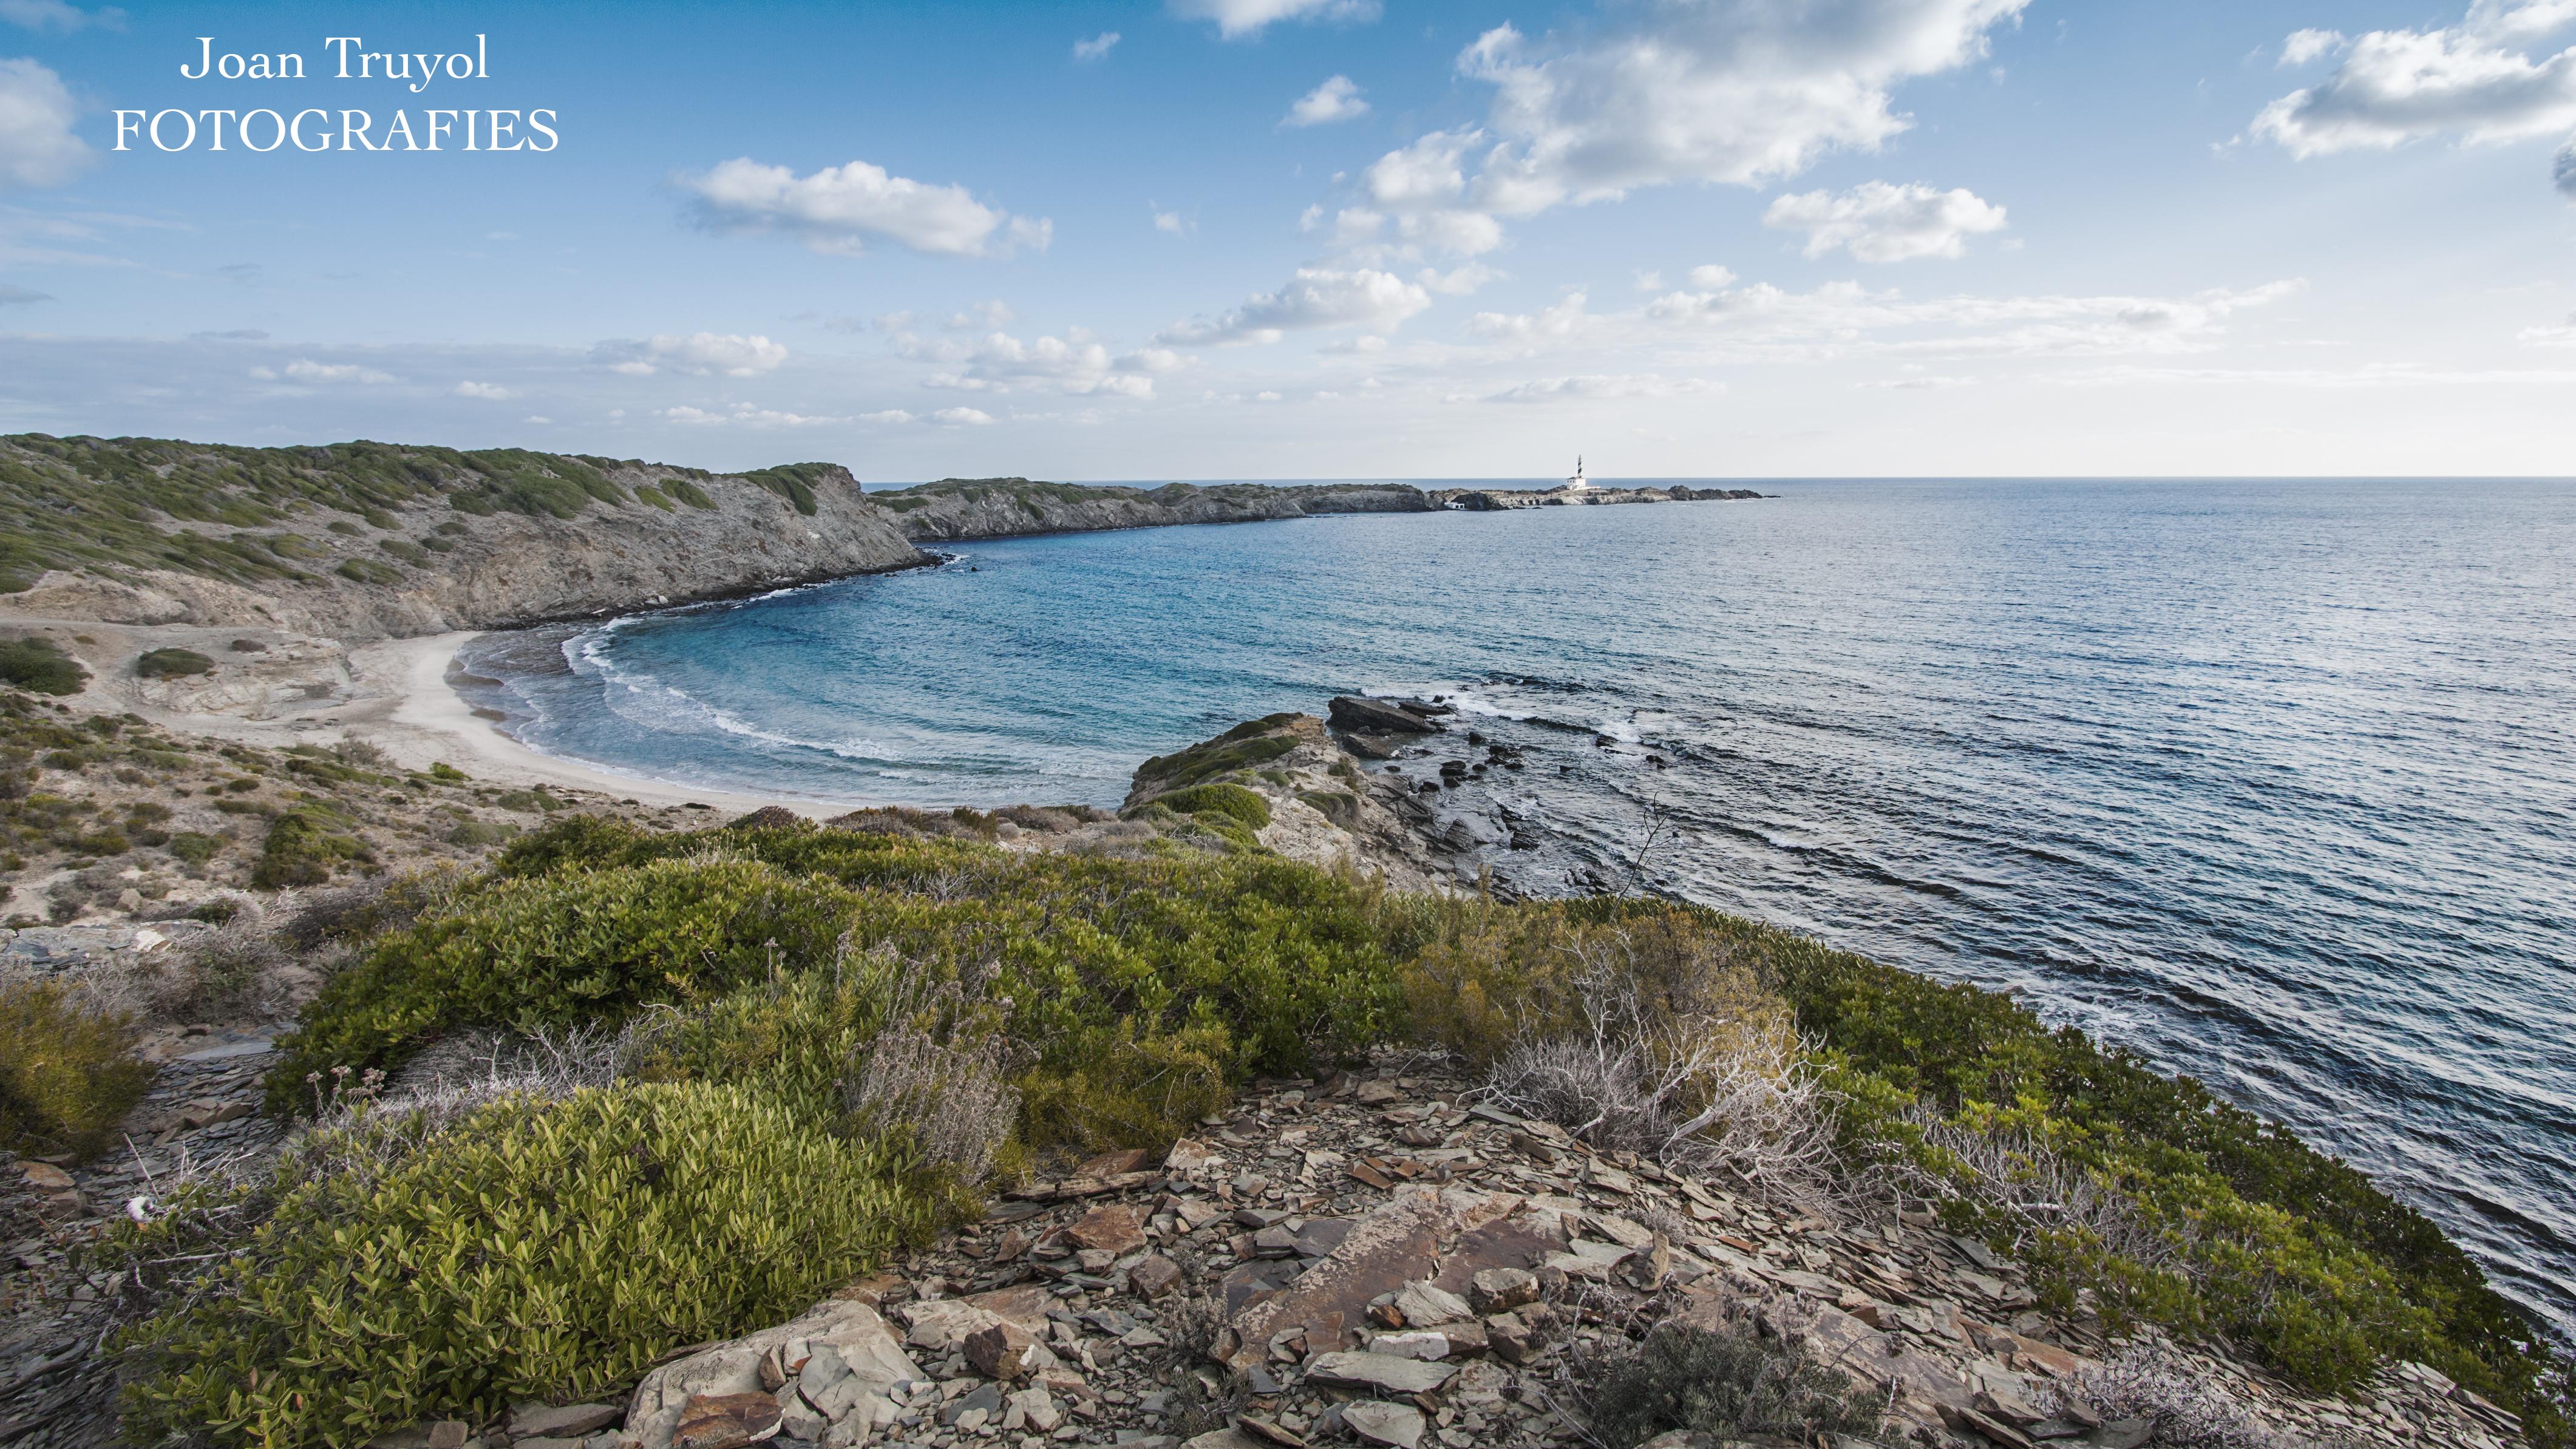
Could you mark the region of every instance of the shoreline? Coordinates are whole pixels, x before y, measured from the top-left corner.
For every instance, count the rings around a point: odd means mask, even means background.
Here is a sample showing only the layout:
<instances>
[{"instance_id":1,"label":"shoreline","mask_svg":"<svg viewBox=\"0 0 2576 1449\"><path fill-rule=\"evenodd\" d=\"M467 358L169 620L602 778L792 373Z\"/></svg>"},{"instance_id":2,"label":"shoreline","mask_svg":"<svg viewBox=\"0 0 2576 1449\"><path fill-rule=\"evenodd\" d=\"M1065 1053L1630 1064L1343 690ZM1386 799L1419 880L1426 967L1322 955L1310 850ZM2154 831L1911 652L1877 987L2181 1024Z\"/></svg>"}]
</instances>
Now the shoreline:
<instances>
[{"instance_id":1,"label":"shoreline","mask_svg":"<svg viewBox=\"0 0 2576 1449\"><path fill-rule=\"evenodd\" d=\"M461 647L491 631L461 631L367 644L349 651L351 668L363 680L389 689L379 711L342 710L342 733L374 744L407 768L424 769L441 760L482 780L526 786L539 784L601 793L645 806L683 808L695 803L729 815L780 805L810 818L822 819L885 802L829 800L803 796L769 795L628 775L585 762L544 753L504 733L495 722L478 716L447 678Z\"/></svg>"}]
</instances>

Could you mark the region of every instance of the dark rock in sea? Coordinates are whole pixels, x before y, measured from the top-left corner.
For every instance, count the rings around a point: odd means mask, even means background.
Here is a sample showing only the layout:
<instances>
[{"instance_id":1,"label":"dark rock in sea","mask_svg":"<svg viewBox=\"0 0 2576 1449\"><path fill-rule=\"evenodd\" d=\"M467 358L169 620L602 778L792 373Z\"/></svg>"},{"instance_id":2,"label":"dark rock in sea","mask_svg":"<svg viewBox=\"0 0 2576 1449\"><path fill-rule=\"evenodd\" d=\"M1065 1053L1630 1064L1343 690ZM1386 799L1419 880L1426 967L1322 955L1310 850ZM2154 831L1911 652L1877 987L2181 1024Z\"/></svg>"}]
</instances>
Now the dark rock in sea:
<instances>
[{"instance_id":1,"label":"dark rock in sea","mask_svg":"<svg viewBox=\"0 0 2576 1449\"><path fill-rule=\"evenodd\" d=\"M1344 731L1341 736L1341 743L1352 755L1375 762L1395 759L1401 743L1391 736L1354 731Z\"/></svg>"},{"instance_id":2,"label":"dark rock in sea","mask_svg":"<svg viewBox=\"0 0 2576 1449\"><path fill-rule=\"evenodd\" d=\"M1418 734L1438 732L1441 727L1426 716L1438 706L1422 706L1419 714L1412 708L1360 697L1343 696L1332 698L1329 707L1329 723L1335 731L1386 734Z\"/></svg>"}]
</instances>

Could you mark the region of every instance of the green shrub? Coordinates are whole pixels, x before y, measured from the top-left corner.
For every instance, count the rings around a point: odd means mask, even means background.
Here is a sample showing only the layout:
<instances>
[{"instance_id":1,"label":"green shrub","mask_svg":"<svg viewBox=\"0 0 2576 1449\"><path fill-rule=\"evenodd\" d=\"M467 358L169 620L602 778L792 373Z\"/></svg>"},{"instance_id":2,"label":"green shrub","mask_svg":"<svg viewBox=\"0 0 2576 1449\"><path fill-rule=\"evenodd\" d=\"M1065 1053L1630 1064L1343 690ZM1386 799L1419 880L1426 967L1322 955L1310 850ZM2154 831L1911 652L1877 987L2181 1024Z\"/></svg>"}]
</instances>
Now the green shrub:
<instances>
[{"instance_id":1,"label":"green shrub","mask_svg":"<svg viewBox=\"0 0 2576 1449\"><path fill-rule=\"evenodd\" d=\"M566 1402L612 1397L672 1349L775 1324L937 1226L929 1198L910 1189L901 1160L884 1148L837 1138L754 1089L708 1083L670 1083L581 1091L564 1100L503 1097L400 1153L360 1141L341 1149L350 1160L392 1157L391 1165L294 1178L311 1151L282 1166L274 1215L187 1301L127 1334L141 1373L126 1393L127 1431L142 1437L203 1434L226 1446L355 1445L423 1418L491 1419L516 1400ZM360 1121L351 1134L420 1134L416 1123ZM127 1230L131 1254L153 1257L152 1228Z\"/></svg>"},{"instance_id":2,"label":"green shrub","mask_svg":"<svg viewBox=\"0 0 2576 1449\"><path fill-rule=\"evenodd\" d=\"M1272 821L1268 804L1260 795L1239 785L1217 783L1192 786L1157 797L1157 802L1183 814L1213 813L1238 821L1253 830L1264 828Z\"/></svg>"},{"instance_id":3,"label":"green shrub","mask_svg":"<svg viewBox=\"0 0 2576 1449\"><path fill-rule=\"evenodd\" d=\"M117 1124L142 1097L153 1073L133 1055L136 1033L128 1017L91 1012L56 983L20 982L0 986L0 1145L23 1152L95 1154L108 1144Z\"/></svg>"},{"instance_id":4,"label":"green shrub","mask_svg":"<svg viewBox=\"0 0 2576 1449\"><path fill-rule=\"evenodd\" d=\"M468 1026L535 1028L620 1021L644 1004L700 1000L768 974L776 964L830 961L852 903L848 893L826 882L797 879L759 863L662 861L634 867L501 882L466 892L370 945L357 963L334 976L305 1011L300 1027L280 1042L281 1063L269 1082L272 1108L297 1108L308 1072L396 1065L441 1031Z\"/></svg>"},{"instance_id":5,"label":"green shrub","mask_svg":"<svg viewBox=\"0 0 2576 1449\"><path fill-rule=\"evenodd\" d=\"M396 585L402 582L404 575L399 567L359 558L351 558L342 562L334 572L355 582L384 586Z\"/></svg>"},{"instance_id":6,"label":"green shrub","mask_svg":"<svg viewBox=\"0 0 2576 1449\"><path fill-rule=\"evenodd\" d=\"M1591 1428L1600 1441L1616 1449L1629 1449L1670 1430L1694 1431L1713 1443L1767 1438L1811 1444L1830 1434L1870 1435L1879 1417L1868 1395L1855 1393L1847 1375L1816 1362L1801 1343L1766 1338L1753 1323L1741 1319L1723 1324L1664 1323L1651 1332L1633 1356L1615 1365L1598 1384Z\"/></svg>"},{"instance_id":7,"label":"green shrub","mask_svg":"<svg viewBox=\"0 0 2576 1449\"><path fill-rule=\"evenodd\" d=\"M38 635L0 642L0 681L39 694L63 696L79 693L87 683L87 673L52 641Z\"/></svg>"},{"instance_id":8,"label":"green shrub","mask_svg":"<svg viewBox=\"0 0 2576 1449\"><path fill-rule=\"evenodd\" d=\"M271 822L260 857L252 869L251 884L260 889L271 890L323 884L329 880L338 861L368 858L364 843L340 829L346 819L320 806L308 804L281 813Z\"/></svg>"},{"instance_id":9,"label":"green shrub","mask_svg":"<svg viewBox=\"0 0 2576 1449\"><path fill-rule=\"evenodd\" d=\"M210 673L216 665L211 658L195 651L176 647L166 647L145 652L137 660L134 671L141 678L183 677Z\"/></svg>"}]
</instances>

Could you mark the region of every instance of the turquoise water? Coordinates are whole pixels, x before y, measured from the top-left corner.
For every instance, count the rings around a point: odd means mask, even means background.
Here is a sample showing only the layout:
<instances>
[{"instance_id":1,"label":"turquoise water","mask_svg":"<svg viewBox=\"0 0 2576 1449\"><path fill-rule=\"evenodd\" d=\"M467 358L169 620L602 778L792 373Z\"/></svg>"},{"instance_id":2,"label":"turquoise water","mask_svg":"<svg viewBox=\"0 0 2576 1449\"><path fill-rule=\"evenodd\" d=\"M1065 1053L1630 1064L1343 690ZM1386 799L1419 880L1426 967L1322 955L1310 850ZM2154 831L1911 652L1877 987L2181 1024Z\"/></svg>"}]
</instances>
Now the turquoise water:
<instances>
[{"instance_id":1,"label":"turquoise water","mask_svg":"<svg viewBox=\"0 0 2576 1449\"><path fill-rule=\"evenodd\" d=\"M2043 1012L2192 1074L2372 1171L2472 1247L2507 1291L2576 1330L2576 951L2576 485L2552 482L1794 482L1755 502L1320 519L966 544L946 567L493 642L481 654L522 737L541 748L656 777L856 801L1117 803L1137 762L1251 717L1353 691L1453 694L1487 733L1529 749L1528 771L1444 797L1511 881L1540 892L1642 882L1940 976L2014 990Z\"/></svg>"}]
</instances>

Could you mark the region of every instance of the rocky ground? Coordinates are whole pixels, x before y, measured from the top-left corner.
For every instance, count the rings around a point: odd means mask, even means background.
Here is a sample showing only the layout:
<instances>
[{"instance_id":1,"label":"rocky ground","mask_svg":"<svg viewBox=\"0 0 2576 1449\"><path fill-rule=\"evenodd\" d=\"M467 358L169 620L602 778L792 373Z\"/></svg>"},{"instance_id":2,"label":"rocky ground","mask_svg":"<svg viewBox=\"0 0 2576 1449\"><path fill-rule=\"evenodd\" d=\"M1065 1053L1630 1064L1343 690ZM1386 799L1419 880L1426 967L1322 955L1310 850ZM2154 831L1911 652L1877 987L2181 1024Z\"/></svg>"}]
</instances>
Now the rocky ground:
<instances>
[{"instance_id":1,"label":"rocky ground","mask_svg":"<svg viewBox=\"0 0 2576 1449\"><path fill-rule=\"evenodd\" d=\"M2092 1322L2040 1313L2017 1266L1912 1214L1844 1222L1765 1204L1747 1185L1677 1177L1641 1160L1598 1156L1554 1127L1497 1113L1435 1063L1387 1055L1363 1072L1267 1085L1159 1159L1116 1153L1006 1196L981 1224L837 1293L795 1321L663 1364L618 1403L523 1407L498 1424L427 1424L383 1442L409 1449L736 1449L750 1443L916 1446L1111 1444L1147 1449L1241 1449L1335 1443L1450 1449L1590 1443L1587 1411L1601 1374L1655 1323L1718 1324L1746 1315L1846 1373L1887 1407L1876 1441L1982 1449L2138 1449L2162 1426L2117 1397L2119 1353ZM2241 1442L2502 1449L2519 1441L2509 1418L2418 1365L2396 1365L2354 1399L2306 1399L2210 1347L2158 1345L2158 1361L2199 1396L2197 1427L2224 1421ZM1707 1449L1674 1433L1658 1449Z\"/></svg>"},{"instance_id":2,"label":"rocky ground","mask_svg":"<svg viewBox=\"0 0 2576 1449\"><path fill-rule=\"evenodd\" d=\"M890 512L906 538L922 543L1024 535L1193 524L1252 522L1335 514L1374 512L1426 512L1435 507L1421 490L1409 486L1361 484L1286 487L1258 484L1197 485L1174 483L1150 490L1110 485L1074 485L1015 478L949 479L867 495L872 505Z\"/></svg>"}]
</instances>

